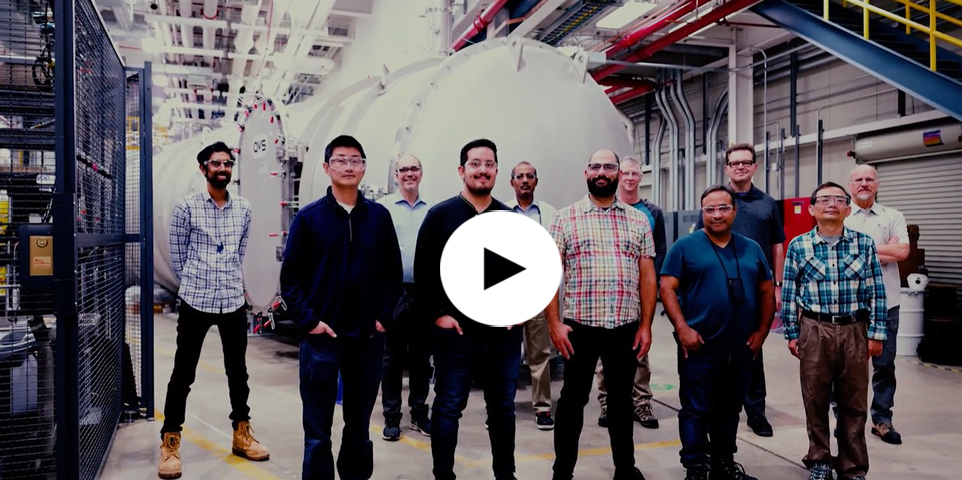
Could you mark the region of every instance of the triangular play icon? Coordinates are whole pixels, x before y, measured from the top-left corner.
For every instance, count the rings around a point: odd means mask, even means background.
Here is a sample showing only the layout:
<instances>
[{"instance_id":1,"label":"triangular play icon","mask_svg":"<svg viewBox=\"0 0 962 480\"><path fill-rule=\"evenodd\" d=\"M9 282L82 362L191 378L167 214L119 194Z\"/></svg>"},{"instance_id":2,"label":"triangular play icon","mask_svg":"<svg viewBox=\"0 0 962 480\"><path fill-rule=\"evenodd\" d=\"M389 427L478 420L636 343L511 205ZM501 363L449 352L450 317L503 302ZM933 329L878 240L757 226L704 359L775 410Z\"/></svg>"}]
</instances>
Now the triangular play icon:
<instances>
[{"instance_id":1,"label":"triangular play icon","mask_svg":"<svg viewBox=\"0 0 962 480\"><path fill-rule=\"evenodd\" d=\"M494 252L484 248L484 289L486 290L491 287L500 283L507 279L512 277L527 269L519 265Z\"/></svg>"}]
</instances>

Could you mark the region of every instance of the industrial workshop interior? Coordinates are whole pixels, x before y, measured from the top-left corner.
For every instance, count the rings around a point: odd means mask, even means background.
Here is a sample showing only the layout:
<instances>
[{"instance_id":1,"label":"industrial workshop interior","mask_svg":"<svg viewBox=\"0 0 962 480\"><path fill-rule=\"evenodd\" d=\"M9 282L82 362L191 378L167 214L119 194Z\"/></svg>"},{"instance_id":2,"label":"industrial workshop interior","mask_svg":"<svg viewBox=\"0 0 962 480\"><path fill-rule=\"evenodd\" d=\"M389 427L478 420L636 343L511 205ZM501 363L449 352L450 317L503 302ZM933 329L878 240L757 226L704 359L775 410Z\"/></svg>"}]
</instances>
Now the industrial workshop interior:
<instances>
[{"instance_id":1,"label":"industrial workshop interior","mask_svg":"<svg viewBox=\"0 0 962 480\"><path fill-rule=\"evenodd\" d=\"M962 209L962 0L0 0L0 480L34 479L605 480L962 480Z\"/></svg>"}]
</instances>

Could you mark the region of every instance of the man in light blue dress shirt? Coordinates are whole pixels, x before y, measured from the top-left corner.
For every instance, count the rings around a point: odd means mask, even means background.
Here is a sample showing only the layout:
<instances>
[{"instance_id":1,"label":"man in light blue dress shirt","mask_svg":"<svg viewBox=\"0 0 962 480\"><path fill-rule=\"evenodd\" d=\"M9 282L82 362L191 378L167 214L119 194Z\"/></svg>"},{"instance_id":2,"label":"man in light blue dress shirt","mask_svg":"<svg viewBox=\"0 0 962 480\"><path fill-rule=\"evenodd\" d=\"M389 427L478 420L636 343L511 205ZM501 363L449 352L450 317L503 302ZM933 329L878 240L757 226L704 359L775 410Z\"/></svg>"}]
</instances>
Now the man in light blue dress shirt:
<instances>
[{"instance_id":1,"label":"man in light blue dress shirt","mask_svg":"<svg viewBox=\"0 0 962 480\"><path fill-rule=\"evenodd\" d=\"M528 365L531 371L532 387L532 406L536 413L536 425L539 430L552 430L555 426L550 412L552 404L550 385L550 368L551 342L543 310L542 312L524 324L525 342L525 349ZM510 182L515 192L515 198L507 205L517 212L527 216L542 225L545 229L549 227L554 216L555 208L546 202L535 200L534 195L538 180L536 168L530 162L521 162L512 169Z\"/></svg>"},{"instance_id":2,"label":"man in light blue dress shirt","mask_svg":"<svg viewBox=\"0 0 962 480\"><path fill-rule=\"evenodd\" d=\"M406 364L409 368L409 392L408 403L411 410L410 429L430 437L431 429L426 400L428 395L431 374L428 323L421 317L415 296L413 269L418 232L430 205L418 194L423 172L420 160L411 155L403 154L397 158L394 170L398 191L378 200L390 212L397 235L402 258L403 274L403 294L395 311L395 327L388 332L384 357L382 383L382 403L385 425L382 436L384 440L397 442L400 438L402 376Z\"/></svg>"}]
</instances>

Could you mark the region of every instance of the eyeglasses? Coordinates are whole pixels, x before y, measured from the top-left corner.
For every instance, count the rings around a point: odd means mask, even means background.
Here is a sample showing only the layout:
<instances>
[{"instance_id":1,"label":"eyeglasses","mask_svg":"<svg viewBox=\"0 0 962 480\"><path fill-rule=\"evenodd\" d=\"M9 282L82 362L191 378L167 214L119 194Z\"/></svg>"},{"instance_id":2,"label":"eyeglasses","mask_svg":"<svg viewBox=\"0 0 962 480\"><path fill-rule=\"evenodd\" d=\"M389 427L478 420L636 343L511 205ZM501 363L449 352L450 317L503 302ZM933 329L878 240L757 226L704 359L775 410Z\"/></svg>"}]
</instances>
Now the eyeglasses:
<instances>
[{"instance_id":1,"label":"eyeglasses","mask_svg":"<svg viewBox=\"0 0 962 480\"><path fill-rule=\"evenodd\" d=\"M747 168L755 164L755 162L746 160L744 161L738 161L728 162L727 165L732 168L737 168L742 167Z\"/></svg>"},{"instance_id":2,"label":"eyeglasses","mask_svg":"<svg viewBox=\"0 0 962 480\"><path fill-rule=\"evenodd\" d=\"M598 172L603 169L609 173L614 173L619 171L619 165L616 163L607 163L603 164L599 163L589 163L587 166L587 170L590 172Z\"/></svg>"},{"instance_id":3,"label":"eyeglasses","mask_svg":"<svg viewBox=\"0 0 962 480\"><path fill-rule=\"evenodd\" d=\"M473 169L479 169L483 168L488 169L497 169L497 162L493 161L486 161L482 162L481 160L475 159L466 162L465 165L470 167Z\"/></svg>"},{"instance_id":4,"label":"eyeglasses","mask_svg":"<svg viewBox=\"0 0 962 480\"><path fill-rule=\"evenodd\" d=\"M638 172L631 172L621 171L619 175L622 177L627 178L640 178L642 173Z\"/></svg>"},{"instance_id":5,"label":"eyeglasses","mask_svg":"<svg viewBox=\"0 0 962 480\"><path fill-rule=\"evenodd\" d=\"M859 178L850 180L850 183L855 184L863 184L861 183L872 184L877 183L878 180L876 178L872 178L868 177L869 178Z\"/></svg>"},{"instance_id":6,"label":"eyeglasses","mask_svg":"<svg viewBox=\"0 0 962 480\"><path fill-rule=\"evenodd\" d=\"M833 195L828 195L824 196L817 196L815 199L815 204L819 206L840 205L847 205L851 200L849 196Z\"/></svg>"},{"instance_id":7,"label":"eyeglasses","mask_svg":"<svg viewBox=\"0 0 962 480\"><path fill-rule=\"evenodd\" d=\"M401 174L413 173L417 173L421 172L421 167L417 166L411 166L407 167L400 167L396 169L397 172Z\"/></svg>"},{"instance_id":8,"label":"eyeglasses","mask_svg":"<svg viewBox=\"0 0 962 480\"><path fill-rule=\"evenodd\" d=\"M364 170L366 167L366 159L358 156L349 157L345 156L338 156L330 158L330 164L336 168L343 169L349 165L351 167L358 170Z\"/></svg>"},{"instance_id":9,"label":"eyeglasses","mask_svg":"<svg viewBox=\"0 0 962 480\"><path fill-rule=\"evenodd\" d=\"M537 178L533 173L519 173L514 176L514 180L515 179L519 181L526 179L531 180L533 180Z\"/></svg>"},{"instance_id":10,"label":"eyeglasses","mask_svg":"<svg viewBox=\"0 0 962 480\"><path fill-rule=\"evenodd\" d=\"M213 168L218 169L222 167L229 169L232 169L236 162L230 160L224 161L214 159L216 160L208 160L206 163L207 166Z\"/></svg>"},{"instance_id":11,"label":"eyeglasses","mask_svg":"<svg viewBox=\"0 0 962 480\"><path fill-rule=\"evenodd\" d=\"M715 215L716 211L722 214L726 214L732 211L734 207L728 204L721 204L723 205L711 206L706 206L701 208L703 212L709 215Z\"/></svg>"}]
</instances>

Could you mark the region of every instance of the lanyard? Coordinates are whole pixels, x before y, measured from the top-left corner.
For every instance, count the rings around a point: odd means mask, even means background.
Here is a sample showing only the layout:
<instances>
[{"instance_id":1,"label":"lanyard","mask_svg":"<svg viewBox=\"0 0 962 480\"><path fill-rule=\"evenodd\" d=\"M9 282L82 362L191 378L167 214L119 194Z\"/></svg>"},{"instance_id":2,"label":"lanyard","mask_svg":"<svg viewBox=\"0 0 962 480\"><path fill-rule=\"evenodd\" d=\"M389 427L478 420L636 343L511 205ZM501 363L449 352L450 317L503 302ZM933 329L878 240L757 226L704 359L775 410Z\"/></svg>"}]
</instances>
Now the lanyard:
<instances>
[{"instance_id":1,"label":"lanyard","mask_svg":"<svg viewBox=\"0 0 962 480\"><path fill-rule=\"evenodd\" d=\"M718 248L709 238L707 233L705 233L705 237L709 244L712 250L715 254L727 278L731 278L728 274L724 264L718 253ZM740 266L738 261L736 244L735 239L735 235L732 235L730 242L732 246L736 265L736 270L737 276L740 280Z\"/></svg>"}]
</instances>

